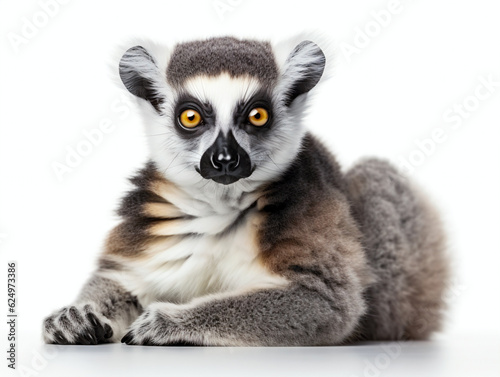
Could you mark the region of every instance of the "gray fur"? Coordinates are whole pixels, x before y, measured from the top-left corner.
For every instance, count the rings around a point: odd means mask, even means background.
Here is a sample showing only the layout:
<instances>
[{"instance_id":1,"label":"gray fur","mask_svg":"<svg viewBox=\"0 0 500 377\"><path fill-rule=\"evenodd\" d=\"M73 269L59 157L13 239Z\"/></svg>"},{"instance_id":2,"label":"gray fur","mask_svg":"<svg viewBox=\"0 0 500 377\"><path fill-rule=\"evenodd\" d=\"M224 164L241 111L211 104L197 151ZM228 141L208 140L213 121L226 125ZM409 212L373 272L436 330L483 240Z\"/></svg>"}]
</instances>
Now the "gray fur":
<instances>
[{"instance_id":1,"label":"gray fur","mask_svg":"<svg viewBox=\"0 0 500 377\"><path fill-rule=\"evenodd\" d=\"M286 69L283 75L282 82L289 84L286 86L284 85L282 89L286 94L284 101L284 105L289 106L300 95L307 93L318 84L323 74L326 62L326 58L322 50L314 43L310 41L303 41L295 47L288 57L285 65Z\"/></svg>"},{"instance_id":2,"label":"gray fur","mask_svg":"<svg viewBox=\"0 0 500 377\"><path fill-rule=\"evenodd\" d=\"M159 112L160 106L165 100L160 89L161 74L154 59L144 47L140 46L136 46L127 50L122 57L119 64L119 72L121 80L128 91L138 97L149 101L154 108Z\"/></svg>"},{"instance_id":3,"label":"gray fur","mask_svg":"<svg viewBox=\"0 0 500 377\"><path fill-rule=\"evenodd\" d=\"M248 75L258 78L262 83L271 84L277 80L278 70L270 44L251 40L241 40L230 37L220 37L199 41L193 41L176 45L170 59L167 70L167 78L172 85L181 86L186 79L193 76L200 75L215 76L226 71L233 77Z\"/></svg>"},{"instance_id":4,"label":"gray fur","mask_svg":"<svg viewBox=\"0 0 500 377\"><path fill-rule=\"evenodd\" d=\"M367 300L370 304L368 312L362 320L358 333L359 339L378 340L426 339L434 332L440 329L445 308L444 294L450 278L449 263L446 252L446 242L439 217L418 189L387 162L371 158L354 167L347 173L348 193L352 201L353 211L360 225L363 235L363 242L370 265L377 279L376 283L366 292Z\"/></svg>"},{"instance_id":5,"label":"gray fur","mask_svg":"<svg viewBox=\"0 0 500 377\"><path fill-rule=\"evenodd\" d=\"M341 342L351 327L349 316L355 317L360 308L353 307L351 313L348 307L344 307L345 300L344 291L340 289L334 291L317 287L308 287L302 284L295 284L286 289L262 290L237 296L215 299L192 308L188 308L179 313L171 313L167 303L163 309L160 304L146 311L133 325L122 341L128 344L141 345L178 345L182 344L208 346L302 346L329 345Z\"/></svg>"},{"instance_id":6,"label":"gray fur","mask_svg":"<svg viewBox=\"0 0 500 377\"><path fill-rule=\"evenodd\" d=\"M88 280L74 304L55 312L44 320L43 329L43 338L46 343L65 344L98 344L118 341L123 333L123 329L130 325L141 312L142 308L136 298L126 291L119 285L111 280L95 275Z\"/></svg>"}]
</instances>

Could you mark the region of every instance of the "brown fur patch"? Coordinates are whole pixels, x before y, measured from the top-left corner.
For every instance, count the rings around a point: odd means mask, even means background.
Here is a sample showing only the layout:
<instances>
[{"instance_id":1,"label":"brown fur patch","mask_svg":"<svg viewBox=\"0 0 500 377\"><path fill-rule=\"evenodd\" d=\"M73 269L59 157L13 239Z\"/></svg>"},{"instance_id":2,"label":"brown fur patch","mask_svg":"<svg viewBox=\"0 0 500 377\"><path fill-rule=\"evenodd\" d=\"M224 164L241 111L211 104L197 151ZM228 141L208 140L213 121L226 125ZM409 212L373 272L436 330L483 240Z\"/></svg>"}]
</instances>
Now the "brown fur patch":
<instances>
[{"instance_id":1,"label":"brown fur patch","mask_svg":"<svg viewBox=\"0 0 500 377\"><path fill-rule=\"evenodd\" d=\"M134 256L142 252L148 240L148 236L145 234L144 230L137 227L131 222L123 222L114 228L109 234L105 243L105 253L127 256Z\"/></svg>"},{"instance_id":2,"label":"brown fur patch","mask_svg":"<svg viewBox=\"0 0 500 377\"><path fill-rule=\"evenodd\" d=\"M173 205L169 203L146 203L144 206L144 215L149 217L162 218L175 218L183 216L183 212Z\"/></svg>"},{"instance_id":3,"label":"brown fur patch","mask_svg":"<svg viewBox=\"0 0 500 377\"><path fill-rule=\"evenodd\" d=\"M315 266L339 273L341 267L347 268L359 277L361 285L366 285L373 280L367 267L363 249L359 241L361 237L360 233L350 214L348 205L340 193L332 194L330 200L312 203L297 214L280 232L271 243L264 238L259 238L262 251L260 257L263 263L272 271L281 275L289 277L294 272L291 266ZM261 228L273 227L273 219L271 215L261 224ZM346 271L331 277L339 280L343 279Z\"/></svg>"},{"instance_id":4,"label":"brown fur patch","mask_svg":"<svg viewBox=\"0 0 500 377\"><path fill-rule=\"evenodd\" d=\"M259 230L259 238L262 262L271 270L285 276L297 275L297 266L322 270L324 279L342 280L348 274L356 275L360 285L364 286L372 280L360 241L361 234L351 214L349 205L343 193L344 183L343 176L338 165L326 148L308 134L303 141L303 149L290 169L280 180L271 184L264 190L265 194L258 200L257 207L266 218Z\"/></svg>"},{"instance_id":5,"label":"brown fur patch","mask_svg":"<svg viewBox=\"0 0 500 377\"><path fill-rule=\"evenodd\" d=\"M177 187L172 183L163 178L159 177L161 178L154 180L156 181L151 182L150 189L153 192L168 201L170 197L175 196L181 196L183 195Z\"/></svg>"},{"instance_id":6,"label":"brown fur patch","mask_svg":"<svg viewBox=\"0 0 500 377\"><path fill-rule=\"evenodd\" d=\"M153 236L172 236L177 234L182 233L182 226L186 224L186 220L182 219L177 219L173 220L167 220L158 222L150 226L148 230L149 234Z\"/></svg>"},{"instance_id":7,"label":"brown fur patch","mask_svg":"<svg viewBox=\"0 0 500 377\"><path fill-rule=\"evenodd\" d=\"M163 243L170 243L163 237L171 234L165 230L181 223L179 217L183 216L182 211L167 201L169 196L178 194L174 185L161 176L152 163L148 163L144 169L131 179L136 188L125 197L118 212L124 220L110 232L106 241L104 253L132 257L138 257L151 246L156 249Z\"/></svg>"}]
</instances>

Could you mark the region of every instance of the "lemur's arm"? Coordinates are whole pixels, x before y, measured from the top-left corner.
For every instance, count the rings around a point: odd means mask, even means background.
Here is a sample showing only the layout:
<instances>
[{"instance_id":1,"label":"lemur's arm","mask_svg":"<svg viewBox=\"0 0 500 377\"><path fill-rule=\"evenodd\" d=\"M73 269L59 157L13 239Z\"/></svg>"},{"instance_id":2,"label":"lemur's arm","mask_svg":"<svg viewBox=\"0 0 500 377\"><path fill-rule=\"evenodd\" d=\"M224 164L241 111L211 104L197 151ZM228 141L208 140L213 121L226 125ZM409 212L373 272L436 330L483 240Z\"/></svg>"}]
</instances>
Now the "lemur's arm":
<instances>
[{"instance_id":1,"label":"lemur's arm","mask_svg":"<svg viewBox=\"0 0 500 377\"><path fill-rule=\"evenodd\" d=\"M319 286L315 288L299 284L293 284L286 288L263 290L238 294L233 296L217 296L196 300L190 304L178 305L167 303L152 304L133 324L130 331L123 337L122 342L137 345L193 345L216 346L288 346L327 345L341 342L353 329L363 309L358 298L348 296L349 287L332 291Z\"/></svg>"},{"instance_id":2,"label":"lemur's arm","mask_svg":"<svg viewBox=\"0 0 500 377\"><path fill-rule=\"evenodd\" d=\"M46 343L65 344L95 344L119 341L127 328L137 317L141 313L142 309L138 301L118 283L110 279L99 276L99 269L85 284L78 298L72 305L62 308L45 319L43 325L43 338Z\"/></svg>"}]
</instances>

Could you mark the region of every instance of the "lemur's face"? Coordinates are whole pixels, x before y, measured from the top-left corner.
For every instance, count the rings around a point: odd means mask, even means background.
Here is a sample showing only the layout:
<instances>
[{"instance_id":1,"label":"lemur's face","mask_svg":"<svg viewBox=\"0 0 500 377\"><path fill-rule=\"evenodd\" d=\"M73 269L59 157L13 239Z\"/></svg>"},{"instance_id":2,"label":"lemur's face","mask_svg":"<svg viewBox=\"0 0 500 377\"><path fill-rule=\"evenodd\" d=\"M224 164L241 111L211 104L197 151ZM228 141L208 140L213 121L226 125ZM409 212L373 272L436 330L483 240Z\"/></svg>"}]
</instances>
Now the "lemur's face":
<instances>
[{"instance_id":1,"label":"lemur's face","mask_svg":"<svg viewBox=\"0 0 500 377\"><path fill-rule=\"evenodd\" d=\"M217 183L227 185L249 177L256 171L262 169L270 160L273 146L281 139L274 121L275 107L272 92L260 84L258 80L248 77L231 78L227 73L211 77L199 75L187 79L173 104L171 118L174 134L170 136L179 140L175 143L182 149L194 152L193 159L185 162L204 179L212 180Z\"/></svg>"},{"instance_id":2,"label":"lemur's face","mask_svg":"<svg viewBox=\"0 0 500 377\"><path fill-rule=\"evenodd\" d=\"M252 41L244 41L231 38L214 38L209 40L192 42L177 45L172 52L155 56L143 47L137 46L127 50L120 63L120 75L128 91L145 100L141 103L146 123L152 158L166 178L182 186L195 186L216 190L219 185L237 186L242 191L248 191L279 176L288 166L299 150L303 132L301 124L305 94L316 85L322 74L325 62L325 58L321 50L312 42L303 42L287 53L287 57L280 64L270 44Z\"/></svg>"}]
</instances>

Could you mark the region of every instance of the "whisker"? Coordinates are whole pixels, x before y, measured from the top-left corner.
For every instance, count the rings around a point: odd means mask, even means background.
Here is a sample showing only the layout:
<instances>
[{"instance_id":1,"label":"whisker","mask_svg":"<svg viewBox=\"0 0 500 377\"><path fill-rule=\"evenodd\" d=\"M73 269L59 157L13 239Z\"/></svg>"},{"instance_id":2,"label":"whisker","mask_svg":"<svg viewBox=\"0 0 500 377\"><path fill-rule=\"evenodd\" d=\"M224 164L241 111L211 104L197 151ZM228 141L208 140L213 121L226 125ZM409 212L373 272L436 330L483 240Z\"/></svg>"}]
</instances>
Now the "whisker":
<instances>
[{"instance_id":1,"label":"whisker","mask_svg":"<svg viewBox=\"0 0 500 377\"><path fill-rule=\"evenodd\" d=\"M280 169L280 168L277 163L273 160L270 154L267 154L267 155L269 158L278 169ZM286 165L284 164L279 164L282 165Z\"/></svg>"},{"instance_id":2,"label":"whisker","mask_svg":"<svg viewBox=\"0 0 500 377\"><path fill-rule=\"evenodd\" d=\"M171 165L179 155L182 152L178 152L176 155L169 164L165 170L164 173L165 174L170 167Z\"/></svg>"}]
</instances>

